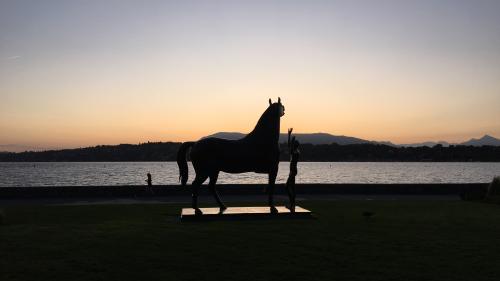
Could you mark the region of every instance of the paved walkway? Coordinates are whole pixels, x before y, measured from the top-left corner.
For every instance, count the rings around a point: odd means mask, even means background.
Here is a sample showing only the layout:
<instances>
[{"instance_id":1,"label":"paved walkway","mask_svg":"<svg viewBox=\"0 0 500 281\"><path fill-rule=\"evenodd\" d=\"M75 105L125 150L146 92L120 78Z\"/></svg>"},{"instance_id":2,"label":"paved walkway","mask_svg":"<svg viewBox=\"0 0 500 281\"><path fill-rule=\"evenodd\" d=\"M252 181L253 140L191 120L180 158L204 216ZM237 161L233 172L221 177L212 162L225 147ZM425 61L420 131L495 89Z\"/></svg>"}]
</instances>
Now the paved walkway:
<instances>
[{"instance_id":1,"label":"paved walkway","mask_svg":"<svg viewBox=\"0 0 500 281\"><path fill-rule=\"evenodd\" d=\"M190 197L182 196L172 196L170 197L148 197L126 198L90 198L86 199L82 198L67 198L49 199L45 198L31 199L0 199L0 206L31 205L87 205L110 204L190 204ZM297 201L318 200L334 201L343 200L409 200L460 200L459 196L453 195L339 195L317 194L313 195L309 194L307 195L297 195ZM267 196L263 195L229 195L222 197L222 200L229 203L234 202L267 202ZM199 202L204 203L211 203L216 204L212 196L200 196ZM288 202L288 196L276 195L275 200L277 204L283 204L283 202Z\"/></svg>"}]
</instances>

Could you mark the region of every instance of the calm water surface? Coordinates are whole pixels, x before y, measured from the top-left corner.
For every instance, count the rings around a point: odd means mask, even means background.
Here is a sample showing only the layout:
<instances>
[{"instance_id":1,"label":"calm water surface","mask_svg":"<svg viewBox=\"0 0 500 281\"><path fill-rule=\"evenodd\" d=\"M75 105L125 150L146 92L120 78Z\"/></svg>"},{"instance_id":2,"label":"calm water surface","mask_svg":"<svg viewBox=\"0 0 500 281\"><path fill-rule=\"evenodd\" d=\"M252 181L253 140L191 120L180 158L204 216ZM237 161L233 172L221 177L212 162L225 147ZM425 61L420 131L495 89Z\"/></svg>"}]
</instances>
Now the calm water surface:
<instances>
[{"instance_id":1,"label":"calm water surface","mask_svg":"<svg viewBox=\"0 0 500 281\"><path fill-rule=\"evenodd\" d=\"M442 163L420 162L299 162L299 173L297 177L297 183L455 183L490 182L494 176L500 175L500 163ZM18 163L0 163L0 187L13 186L41 186L102 185L138 185L145 184L146 174L150 172L153 178L153 184L178 184L178 168L176 162L40 162L32 163L26 162ZM251 173L236 174L220 173L218 183L267 183L267 175ZM285 183L289 170L289 162L281 162L277 182ZM189 162L189 183L194 177L194 170Z\"/></svg>"}]
</instances>

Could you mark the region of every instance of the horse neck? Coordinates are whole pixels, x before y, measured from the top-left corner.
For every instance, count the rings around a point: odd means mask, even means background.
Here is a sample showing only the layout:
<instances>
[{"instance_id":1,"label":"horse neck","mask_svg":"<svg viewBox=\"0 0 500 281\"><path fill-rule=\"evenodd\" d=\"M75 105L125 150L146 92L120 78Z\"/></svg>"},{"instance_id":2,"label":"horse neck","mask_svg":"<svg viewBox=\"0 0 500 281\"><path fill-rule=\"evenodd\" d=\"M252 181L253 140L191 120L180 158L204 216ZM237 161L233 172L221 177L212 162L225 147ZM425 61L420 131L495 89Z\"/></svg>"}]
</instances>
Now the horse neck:
<instances>
[{"instance_id":1,"label":"horse neck","mask_svg":"<svg viewBox=\"0 0 500 281\"><path fill-rule=\"evenodd\" d=\"M280 123L280 118L277 116L271 116L271 112L266 111L261 117L258 122L253 131L247 135L246 139L250 141L261 143L265 142L266 143L276 143L279 141Z\"/></svg>"}]
</instances>

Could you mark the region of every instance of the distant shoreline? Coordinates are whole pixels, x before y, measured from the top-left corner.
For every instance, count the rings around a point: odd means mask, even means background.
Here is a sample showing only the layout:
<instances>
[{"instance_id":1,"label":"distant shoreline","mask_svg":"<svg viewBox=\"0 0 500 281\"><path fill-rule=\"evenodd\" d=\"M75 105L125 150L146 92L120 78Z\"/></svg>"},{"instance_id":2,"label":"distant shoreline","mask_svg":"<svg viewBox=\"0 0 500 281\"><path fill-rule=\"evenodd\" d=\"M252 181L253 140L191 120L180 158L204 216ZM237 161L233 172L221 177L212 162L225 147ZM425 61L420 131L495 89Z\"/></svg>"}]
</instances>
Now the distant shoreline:
<instances>
[{"instance_id":1,"label":"distant shoreline","mask_svg":"<svg viewBox=\"0 0 500 281\"><path fill-rule=\"evenodd\" d=\"M500 146L448 146L436 145L432 147L397 147L381 144L356 144L340 145L335 143L329 144L315 144L303 143L301 149L300 162L500 162ZM142 162L165 161L176 161L179 148L182 143L165 142L167 143L147 143L135 145L126 144L111 146L98 146L85 148L35 152L9 153L0 153L0 162ZM286 144L281 144L281 150L280 161L289 161L288 150Z\"/></svg>"},{"instance_id":2,"label":"distant shoreline","mask_svg":"<svg viewBox=\"0 0 500 281\"><path fill-rule=\"evenodd\" d=\"M309 163L500 163L500 160L494 161L430 161L423 160L419 161L415 161L407 160L409 161L389 160L384 161L366 160L355 160L345 161L337 160L339 161L321 160L305 160L298 162L300 166L300 162ZM131 161L123 160L98 160L80 161L76 160L53 161L0 161L0 163L150 163L166 162L177 163L173 160L135 160ZM285 163L290 162L287 160L280 160L279 163ZM192 161L187 161L190 163Z\"/></svg>"}]
</instances>

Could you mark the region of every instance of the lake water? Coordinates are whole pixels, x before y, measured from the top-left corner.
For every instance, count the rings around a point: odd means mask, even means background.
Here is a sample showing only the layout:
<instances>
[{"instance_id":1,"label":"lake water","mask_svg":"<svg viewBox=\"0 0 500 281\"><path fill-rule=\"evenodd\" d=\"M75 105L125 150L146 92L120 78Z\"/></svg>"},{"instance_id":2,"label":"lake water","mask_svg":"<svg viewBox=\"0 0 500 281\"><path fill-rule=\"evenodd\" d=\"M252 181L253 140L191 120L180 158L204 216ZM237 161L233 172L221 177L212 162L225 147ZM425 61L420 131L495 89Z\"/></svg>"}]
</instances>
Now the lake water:
<instances>
[{"instance_id":1,"label":"lake water","mask_svg":"<svg viewBox=\"0 0 500 281\"><path fill-rule=\"evenodd\" d=\"M297 178L297 183L463 183L490 182L494 176L500 176L500 163L464 163L448 162L444 163L428 162L299 162L299 172ZM178 184L178 168L176 162L39 162L33 163L25 162L7 163L0 163L0 187L13 186L70 186L77 185L81 186L102 185L138 185L145 184L146 174L151 172L154 184ZM220 173L218 183L267 183L267 175L251 173L236 174ZM277 182L285 183L289 172L289 162L281 162ZM194 177L194 171L190 162L189 183Z\"/></svg>"}]
</instances>

